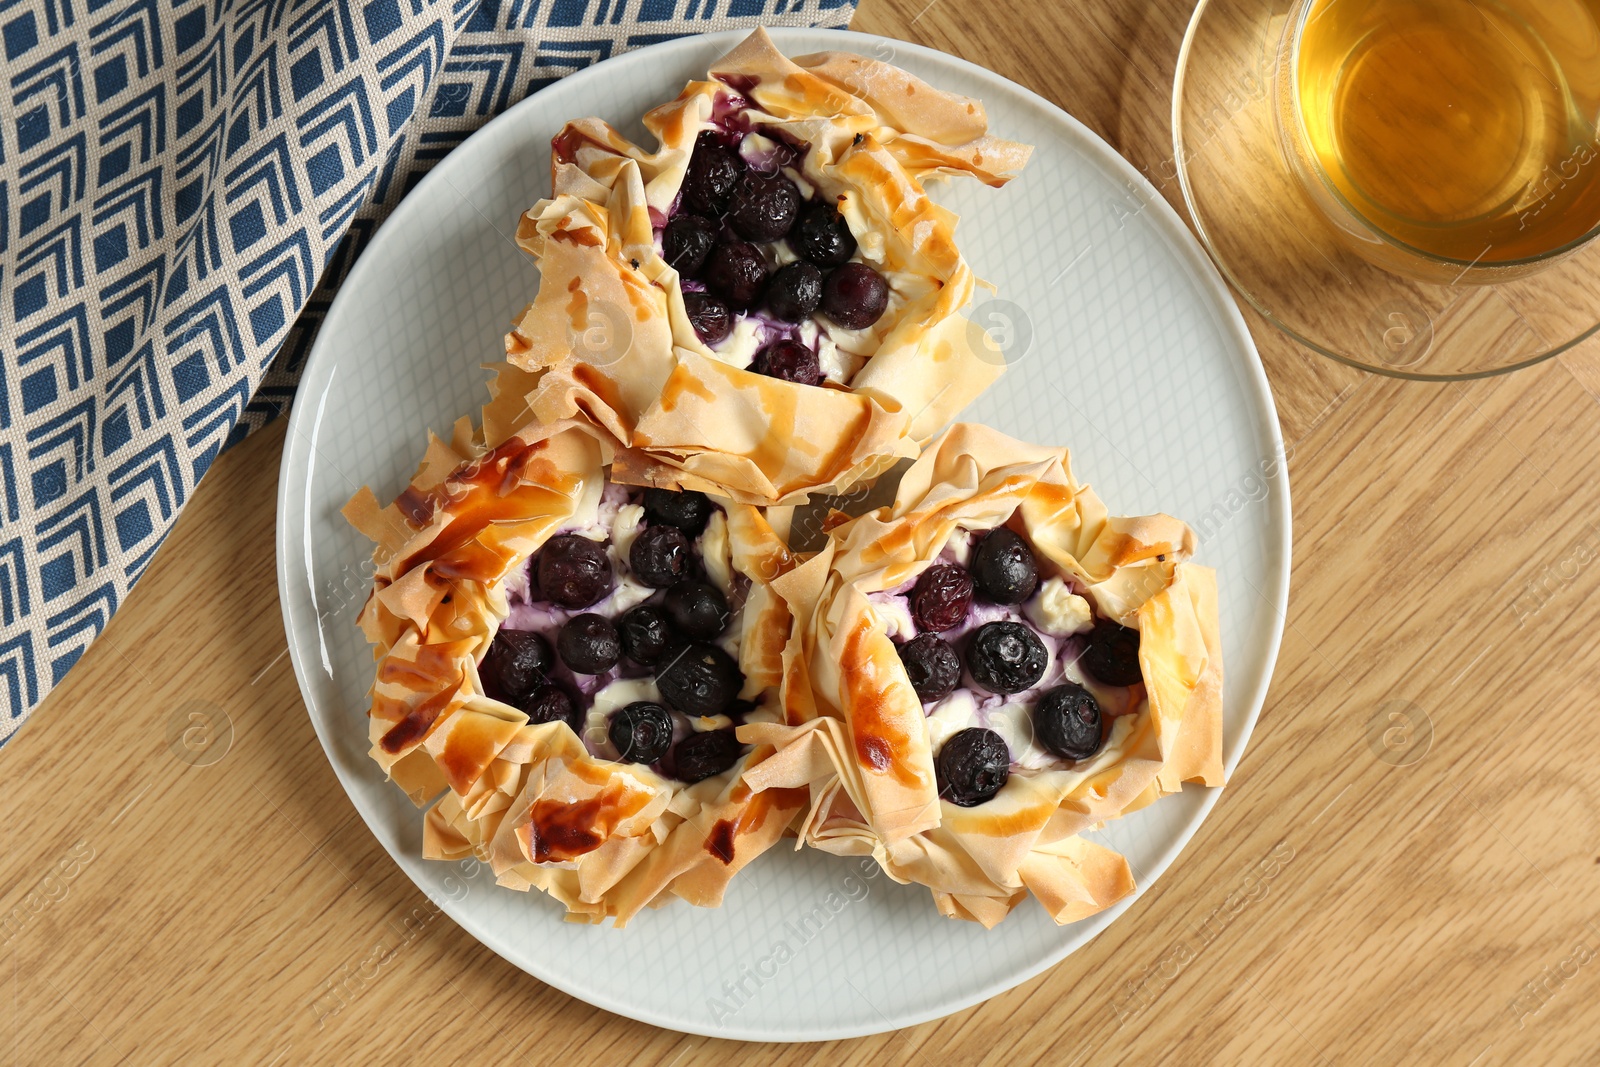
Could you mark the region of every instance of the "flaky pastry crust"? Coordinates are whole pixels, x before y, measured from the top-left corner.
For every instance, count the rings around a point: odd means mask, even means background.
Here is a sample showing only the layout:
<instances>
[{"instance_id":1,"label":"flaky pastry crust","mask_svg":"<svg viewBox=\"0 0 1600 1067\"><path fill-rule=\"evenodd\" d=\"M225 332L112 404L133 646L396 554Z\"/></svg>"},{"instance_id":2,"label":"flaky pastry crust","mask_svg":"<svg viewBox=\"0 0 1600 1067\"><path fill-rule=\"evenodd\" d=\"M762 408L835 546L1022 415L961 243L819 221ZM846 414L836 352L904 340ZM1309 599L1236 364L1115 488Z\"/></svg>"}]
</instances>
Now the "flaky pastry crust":
<instances>
[{"instance_id":1,"label":"flaky pastry crust","mask_svg":"<svg viewBox=\"0 0 1600 1067\"><path fill-rule=\"evenodd\" d=\"M553 194L525 213L516 239L539 262L542 288L506 338L507 359L522 368L550 370L529 400L536 415L547 422L585 415L626 448L613 475L620 481L702 490L757 504L794 503L876 476L937 432L1000 374L1004 358L960 313L977 284L954 241L955 216L928 199L923 184L935 176L966 175L1000 187L1022 167L1030 148L990 136L981 103L937 90L888 63L840 52L785 58L759 29L670 102L644 116L658 147L648 151L597 118L572 121L553 141ZM809 386L764 376L725 361L697 337L687 318L677 273L659 254L655 237L676 201L697 136L739 105L752 129L806 148L798 170L805 181L838 206L858 240L861 256L891 280L890 310L869 330L870 357L845 385Z\"/></svg>"},{"instance_id":2,"label":"flaky pastry crust","mask_svg":"<svg viewBox=\"0 0 1600 1067\"><path fill-rule=\"evenodd\" d=\"M411 485L386 508L364 487L345 508L347 518L376 542L374 588L359 618L377 659L368 719L373 758L419 807L438 797L425 818L424 856L446 860L472 854L489 863L501 885L544 890L567 906L569 919L624 923L646 905L658 906L675 897L703 906L717 905L731 876L778 838L805 801L803 791L770 791L754 795L741 774L771 754L771 746L755 745L731 770L689 786L648 768L593 756L566 722L530 724L526 713L487 695L477 667L509 612L504 585L550 537L594 515L613 455L608 437L584 422L516 422L527 414L521 400L535 384L530 375L509 366L499 368L480 431L463 419L449 444L435 436ZM792 625L786 602L771 592L769 582L792 567L793 557L756 508L724 500L732 567L752 582L742 610L739 655L746 698L766 703L745 721L774 721L782 651Z\"/></svg>"},{"instance_id":3,"label":"flaky pastry crust","mask_svg":"<svg viewBox=\"0 0 1600 1067\"><path fill-rule=\"evenodd\" d=\"M956 424L908 470L892 505L838 526L821 554L773 584L789 601L796 623L784 655L784 724L752 724L740 730L741 740L774 745L777 753L746 777L753 788L808 788L812 803L799 828L802 843L843 855L871 854L892 877L929 886L942 913L994 925L1031 892L1059 923L1092 915L1133 890L1123 857L1076 835L1179 789L1185 781L1221 785L1221 665L1214 572L1186 561L1195 547L1189 527L1166 515L1112 518L1095 493L1072 478L1065 450L1026 445L980 425ZM939 799L928 725L872 594L900 587L932 564L957 530L987 531L1005 523L1030 542L1044 576L1070 577L1102 616L1139 630L1142 685L1133 687L1099 754L1075 764L1014 772L996 797L970 808Z\"/></svg>"}]
</instances>

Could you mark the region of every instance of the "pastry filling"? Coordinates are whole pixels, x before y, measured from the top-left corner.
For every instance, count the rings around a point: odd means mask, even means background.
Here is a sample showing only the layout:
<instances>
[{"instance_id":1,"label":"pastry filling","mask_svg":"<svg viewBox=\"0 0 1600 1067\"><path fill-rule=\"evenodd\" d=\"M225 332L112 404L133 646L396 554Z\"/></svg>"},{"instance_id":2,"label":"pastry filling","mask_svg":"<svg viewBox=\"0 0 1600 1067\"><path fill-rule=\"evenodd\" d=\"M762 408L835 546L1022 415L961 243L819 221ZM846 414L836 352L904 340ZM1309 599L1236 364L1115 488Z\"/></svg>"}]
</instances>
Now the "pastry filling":
<instances>
[{"instance_id":1,"label":"pastry filling","mask_svg":"<svg viewBox=\"0 0 1600 1067\"><path fill-rule=\"evenodd\" d=\"M1025 774L1083 766L1122 730L1126 733L1145 696L1138 657L1139 631L1099 617L1073 581L1053 576L1041 581L1038 563L1025 539L1004 526L988 531L957 530L934 563L913 581L869 596L923 704L941 797L966 807L992 799L1013 773Z\"/></svg>"},{"instance_id":2,"label":"pastry filling","mask_svg":"<svg viewBox=\"0 0 1600 1067\"><path fill-rule=\"evenodd\" d=\"M531 723L566 721L594 757L648 765L661 775L693 783L729 770L744 752L733 731L756 706L738 698L744 679L738 667L739 623L750 580L732 567L725 512L702 494L607 484L592 520L560 530L504 584L509 613L478 669L486 695L525 711Z\"/></svg>"},{"instance_id":3,"label":"pastry filling","mask_svg":"<svg viewBox=\"0 0 1600 1067\"><path fill-rule=\"evenodd\" d=\"M690 326L719 360L762 374L802 384L847 386L878 346L895 317L884 314L929 283L903 271L884 274L866 262L846 216L851 211L847 196L829 200L804 177L800 165L810 148L778 130L752 124L744 97L730 92L719 97L713 129L700 132L679 193L668 218L656 218L661 256L677 271Z\"/></svg>"}]
</instances>

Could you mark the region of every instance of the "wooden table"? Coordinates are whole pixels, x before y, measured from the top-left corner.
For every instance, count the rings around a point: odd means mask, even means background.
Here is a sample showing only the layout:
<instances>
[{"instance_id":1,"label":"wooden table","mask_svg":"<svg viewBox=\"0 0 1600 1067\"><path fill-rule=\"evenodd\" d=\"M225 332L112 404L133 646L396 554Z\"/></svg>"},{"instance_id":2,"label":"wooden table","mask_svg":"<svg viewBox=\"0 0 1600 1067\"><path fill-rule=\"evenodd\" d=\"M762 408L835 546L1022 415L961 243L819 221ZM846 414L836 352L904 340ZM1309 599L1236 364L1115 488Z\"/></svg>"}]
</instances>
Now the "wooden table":
<instances>
[{"instance_id":1,"label":"wooden table","mask_svg":"<svg viewBox=\"0 0 1600 1067\"><path fill-rule=\"evenodd\" d=\"M431 909L357 818L316 742L289 665L275 587L272 525L283 421L222 457L114 622L0 758L8 836L0 891L6 1048L13 1063L230 1062L718 1063L1349 1063L1536 1064L1600 1061L1600 814L1597 616L1600 493L1591 458L1600 454L1600 344L1513 376L1463 385L1413 385L1360 374L1298 350L1257 320L1253 325L1293 453L1295 561L1287 632L1269 698L1243 762L1213 815L1163 879L1099 939L1041 977L962 1014L893 1034L821 1046L743 1046L659 1030L597 1010L527 978ZM856 26L965 56L1035 89L1074 113L1164 186L1154 164L1166 155L1169 84L1189 5L1182 0L1082 0L1065 7L1020 0L865 0ZM198 766L173 757L168 732L220 707L233 729L218 761ZM355 992L335 1016L316 1007L334 983Z\"/></svg>"}]
</instances>

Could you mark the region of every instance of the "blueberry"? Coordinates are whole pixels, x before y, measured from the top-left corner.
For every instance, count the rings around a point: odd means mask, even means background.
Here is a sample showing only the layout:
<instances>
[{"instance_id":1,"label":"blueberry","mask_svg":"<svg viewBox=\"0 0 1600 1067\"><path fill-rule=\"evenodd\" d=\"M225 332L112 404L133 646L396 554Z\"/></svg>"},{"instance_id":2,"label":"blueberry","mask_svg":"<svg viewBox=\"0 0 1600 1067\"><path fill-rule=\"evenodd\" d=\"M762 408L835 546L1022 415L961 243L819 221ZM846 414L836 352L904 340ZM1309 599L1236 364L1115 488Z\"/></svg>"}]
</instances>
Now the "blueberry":
<instances>
[{"instance_id":1,"label":"blueberry","mask_svg":"<svg viewBox=\"0 0 1600 1067\"><path fill-rule=\"evenodd\" d=\"M953 692L960 680L961 667L959 658L951 644L929 632L897 647L909 680L919 699L925 704L941 700Z\"/></svg>"},{"instance_id":2,"label":"blueberry","mask_svg":"<svg viewBox=\"0 0 1600 1067\"><path fill-rule=\"evenodd\" d=\"M729 621L729 606L722 592L710 583L693 579L685 579L674 584L667 591L663 605L677 630L692 638L712 638L723 632Z\"/></svg>"},{"instance_id":3,"label":"blueberry","mask_svg":"<svg viewBox=\"0 0 1600 1067\"><path fill-rule=\"evenodd\" d=\"M936 775L940 797L962 807L972 807L991 799L1006 783L1009 776L1010 754L1004 739L994 731L978 726L959 731L945 741L936 759Z\"/></svg>"},{"instance_id":4,"label":"blueberry","mask_svg":"<svg viewBox=\"0 0 1600 1067\"><path fill-rule=\"evenodd\" d=\"M773 276L767 288L767 306L774 316L787 322L799 322L813 312L821 301L822 275L818 267L803 261L797 261L780 268Z\"/></svg>"},{"instance_id":5,"label":"blueberry","mask_svg":"<svg viewBox=\"0 0 1600 1067\"><path fill-rule=\"evenodd\" d=\"M681 209L690 213L710 218L720 217L727 208L729 198L745 168L743 161L736 152L722 145L716 134L710 131L702 131L698 138L681 187Z\"/></svg>"},{"instance_id":6,"label":"blueberry","mask_svg":"<svg viewBox=\"0 0 1600 1067\"><path fill-rule=\"evenodd\" d=\"M647 518L653 523L667 524L678 528L691 538L699 535L706 528L713 506L705 494L697 491L676 491L659 488L646 488L643 497L643 504Z\"/></svg>"},{"instance_id":7,"label":"blueberry","mask_svg":"<svg viewBox=\"0 0 1600 1067\"><path fill-rule=\"evenodd\" d=\"M654 588L666 588L688 576L692 559L692 552L689 540L682 530L670 525L651 525L639 531L630 548L629 559L631 568L640 582Z\"/></svg>"},{"instance_id":8,"label":"blueberry","mask_svg":"<svg viewBox=\"0 0 1600 1067\"><path fill-rule=\"evenodd\" d=\"M920 631L942 632L955 628L965 621L973 599L973 580L963 568L949 564L938 564L928 568L919 577L908 598L914 619Z\"/></svg>"},{"instance_id":9,"label":"blueberry","mask_svg":"<svg viewBox=\"0 0 1600 1067\"><path fill-rule=\"evenodd\" d=\"M563 663L574 673L592 675L604 673L616 665L622 654L621 640L616 627L609 619L595 613L585 613L573 617L560 629L555 647Z\"/></svg>"},{"instance_id":10,"label":"blueberry","mask_svg":"<svg viewBox=\"0 0 1600 1067\"><path fill-rule=\"evenodd\" d=\"M689 733L673 747L673 765L677 779L692 784L725 772L733 767L743 753L743 748L731 729Z\"/></svg>"},{"instance_id":11,"label":"blueberry","mask_svg":"<svg viewBox=\"0 0 1600 1067\"><path fill-rule=\"evenodd\" d=\"M863 263L851 262L842 265L831 272L824 281L820 310L831 320L847 329L858 330L872 326L882 316L888 305L889 290L887 282L881 274Z\"/></svg>"},{"instance_id":12,"label":"blueberry","mask_svg":"<svg viewBox=\"0 0 1600 1067\"><path fill-rule=\"evenodd\" d=\"M747 171L738 181L728 202L727 218L735 231L751 241L770 242L783 238L794 225L802 199L793 182L781 174L767 175Z\"/></svg>"},{"instance_id":13,"label":"blueberry","mask_svg":"<svg viewBox=\"0 0 1600 1067\"><path fill-rule=\"evenodd\" d=\"M1074 683L1067 683L1050 690L1038 701L1033 713L1034 733L1041 745L1058 757L1074 761L1086 759L1094 755L1102 745L1101 710L1095 698L1084 688Z\"/></svg>"},{"instance_id":14,"label":"blueberry","mask_svg":"<svg viewBox=\"0 0 1600 1067\"><path fill-rule=\"evenodd\" d=\"M682 213L667 224L662 233L663 257L667 263L681 274L690 277L696 277L715 243L718 229L715 223L701 216Z\"/></svg>"},{"instance_id":15,"label":"blueberry","mask_svg":"<svg viewBox=\"0 0 1600 1067\"><path fill-rule=\"evenodd\" d=\"M803 213L789 237L790 243L799 255L821 267L834 267L847 263L856 251L857 243L842 215L830 204L822 203L811 207Z\"/></svg>"},{"instance_id":16,"label":"blueberry","mask_svg":"<svg viewBox=\"0 0 1600 1067\"><path fill-rule=\"evenodd\" d=\"M567 691L553 684L539 686L521 706L523 711L528 715L530 724L540 724L564 720L576 733L581 725L576 703Z\"/></svg>"},{"instance_id":17,"label":"blueberry","mask_svg":"<svg viewBox=\"0 0 1600 1067\"><path fill-rule=\"evenodd\" d=\"M545 680L545 675L553 664L553 655L547 640L535 633L502 629L496 635L479 668L479 673L487 696L517 706Z\"/></svg>"},{"instance_id":18,"label":"blueberry","mask_svg":"<svg viewBox=\"0 0 1600 1067\"><path fill-rule=\"evenodd\" d=\"M793 340L780 340L762 349L752 362L749 368L753 372L782 380L808 385L818 385L823 379L819 361L816 353L804 344Z\"/></svg>"},{"instance_id":19,"label":"blueberry","mask_svg":"<svg viewBox=\"0 0 1600 1067\"><path fill-rule=\"evenodd\" d=\"M1004 604L1019 604L1032 595L1038 584L1038 568L1034 555L1023 538L1010 529L999 527L990 531L977 546L971 560L972 577L977 589L993 602Z\"/></svg>"},{"instance_id":20,"label":"blueberry","mask_svg":"<svg viewBox=\"0 0 1600 1067\"><path fill-rule=\"evenodd\" d=\"M767 280L768 267L761 253L754 245L741 241L734 241L719 245L711 253L703 272L706 283L710 290L735 310L746 310L759 303Z\"/></svg>"},{"instance_id":21,"label":"blueberry","mask_svg":"<svg viewBox=\"0 0 1600 1067\"><path fill-rule=\"evenodd\" d=\"M1099 621L1088 636L1086 648L1079 662L1090 675L1108 685L1129 686L1142 681L1142 672L1139 661L1139 633L1137 629L1128 628L1109 621Z\"/></svg>"},{"instance_id":22,"label":"blueberry","mask_svg":"<svg viewBox=\"0 0 1600 1067\"><path fill-rule=\"evenodd\" d=\"M1048 653L1033 631L1026 626L1015 622L1001 621L985 624L976 631L967 650L968 667L976 683L990 692L1001 694L1015 694L1033 687L1042 677L1048 664Z\"/></svg>"},{"instance_id":23,"label":"blueberry","mask_svg":"<svg viewBox=\"0 0 1600 1067\"><path fill-rule=\"evenodd\" d=\"M661 694L668 705L684 714L696 716L710 716L724 713L736 703L744 678L733 658L720 648L709 644L695 643L686 648L658 673L656 681Z\"/></svg>"},{"instance_id":24,"label":"blueberry","mask_svg":"<svg viewBox=\"0 0 1600 1067\"><path fill-rule=\"evenodd\" d=\"M605 549L600 543L575 534L563 534L550 538L539 555L537 569L538 585L543 597L565 609L587 607L609 594L615 583Z\"/></svg>"},{"instance_id":25,"label":"blueberry","mask_svg":"<svg viewBox=\"0 0 1600 1067\"><path fill-rule=\"evenodd\" d=\"M657 762L667 751L672 741L673 722L669 711L659 703L639 701L627 705L613 713L608 720L607 735L623 762L646 764Z\"/></svg>"},{"instance_id":26,"label":"blueberry","mask_svg":"<svg viewBox=\"0 0 1600 1067\"><path fill-rule=\"evenodd\" d=\"M624 652L631 660L643 666L655 666L682 643L672 626L670 618L663 608L653 605L641 605L627 612L620 621L618 628Z\"/></svg>"},{"instance_id":27,"label":"blueberry","mask_svg":"<svg viewBox=\"0 0 1600 1067\"><path fill-rule=\"evenodd\" d=\"M727 305L716 297L701 293L688 292L683 294L686 315L698 338L708 346L718 344L732 332L733 318Z\"/></svg>"}]
</instances>

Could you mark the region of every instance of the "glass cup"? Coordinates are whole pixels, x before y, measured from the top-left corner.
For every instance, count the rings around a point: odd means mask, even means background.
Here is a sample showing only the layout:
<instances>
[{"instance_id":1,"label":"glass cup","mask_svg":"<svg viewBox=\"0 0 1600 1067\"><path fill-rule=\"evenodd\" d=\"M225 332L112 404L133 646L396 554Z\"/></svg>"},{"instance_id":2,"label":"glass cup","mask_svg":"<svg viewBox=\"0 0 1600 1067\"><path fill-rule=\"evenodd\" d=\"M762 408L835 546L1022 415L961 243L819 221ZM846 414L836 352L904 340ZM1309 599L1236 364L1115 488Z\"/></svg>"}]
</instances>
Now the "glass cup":
<instances>
[{"instance_id":1,"label":"glass cup","mask_svg":"<svg viewBox=\"0 0 1600 1067\"><path fill-rule=\"evenodd\" d=\"M1197 232L1216 264L1245 301L1302 344L1340 361L1393 376L1439 380L1479 377L1527 366L1565 350L1600 329L1600 148L1594 131L1600 108L1600 0L1200 0L1180 53L1173 105L1174 169Z\"/></svg>"}]
</instances>

